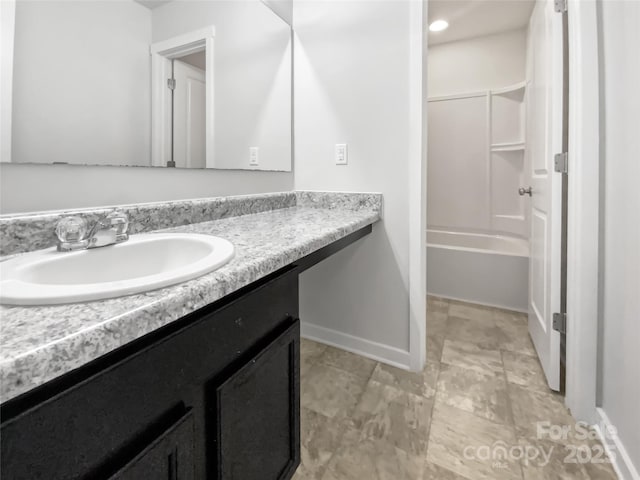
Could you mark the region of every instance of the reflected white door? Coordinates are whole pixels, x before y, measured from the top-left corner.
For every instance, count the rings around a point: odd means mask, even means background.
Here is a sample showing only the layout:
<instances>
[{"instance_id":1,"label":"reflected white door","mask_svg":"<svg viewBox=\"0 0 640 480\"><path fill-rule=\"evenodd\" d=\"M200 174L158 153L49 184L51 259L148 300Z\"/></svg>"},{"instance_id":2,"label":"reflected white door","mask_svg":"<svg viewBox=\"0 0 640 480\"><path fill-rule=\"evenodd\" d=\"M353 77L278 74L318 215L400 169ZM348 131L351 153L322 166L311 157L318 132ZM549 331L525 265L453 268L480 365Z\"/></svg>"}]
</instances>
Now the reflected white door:
<instances>
[{"instance_id":1,"label":"reflected white door","mask_svg":"<svg viewBox=\"0 0 640 480\"><path fill-rule=\"evenodd\" d=\"M529 330L550 388L557 391L560 386L560 333L553 330L552 321L554 311L559 313L561 288L561 230L562 174L554 172L554 154L561 152L562 144L562 15L555 12L552 0L545 0L536 4L531 20L529 37L527 124L528 158L532 189L530 217L531 221L530 238L531 250L530 261Z\"/></svg>"},{"instance_id":2,"label":"reflected white door","mask_svg":"<svg viewBox=\"0 0 640 480\"><path fill-rule=\"evenodd\" d=\"M206 90L205 71L178 60L174 60L174 78L176 82L174 93L174 131L173 148L176 167L191 168L206 168Z\"/></svg>"}]
</instances>

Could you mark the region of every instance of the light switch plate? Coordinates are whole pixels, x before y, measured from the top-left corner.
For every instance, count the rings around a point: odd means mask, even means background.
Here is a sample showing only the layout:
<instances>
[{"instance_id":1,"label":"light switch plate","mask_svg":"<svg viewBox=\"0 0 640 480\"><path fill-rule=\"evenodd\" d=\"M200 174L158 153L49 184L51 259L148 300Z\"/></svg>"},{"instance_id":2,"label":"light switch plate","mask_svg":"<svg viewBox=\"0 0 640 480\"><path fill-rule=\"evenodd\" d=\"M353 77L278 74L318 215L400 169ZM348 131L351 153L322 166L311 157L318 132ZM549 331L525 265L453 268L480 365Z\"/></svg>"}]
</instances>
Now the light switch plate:
<instances>
[{"instance_id":1,"label":"light switch plate","mask_svg":"<svg viewBox=\"0 0 640 480\"><path fill-rule=\"evenodd\" d=\"M336 165L348 165L348 151L347 144L335 144L335 159Z\"/></svg>"}]
</instances>

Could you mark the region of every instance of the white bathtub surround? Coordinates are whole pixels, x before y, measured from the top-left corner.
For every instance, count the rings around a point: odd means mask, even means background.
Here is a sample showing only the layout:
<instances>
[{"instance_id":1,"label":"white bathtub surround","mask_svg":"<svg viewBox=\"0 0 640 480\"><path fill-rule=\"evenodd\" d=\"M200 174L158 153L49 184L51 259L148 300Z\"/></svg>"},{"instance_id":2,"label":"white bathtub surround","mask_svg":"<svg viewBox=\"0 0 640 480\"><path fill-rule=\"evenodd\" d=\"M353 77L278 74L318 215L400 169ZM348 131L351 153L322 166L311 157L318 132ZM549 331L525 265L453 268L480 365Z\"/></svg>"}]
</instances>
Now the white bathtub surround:
<instances>
[{"instance_id":1,"label":"white bathtub surround","mask_svg":"<svg viewBox=\"0 0 640 480\"><path fill-rule=\"evenodd\" d=\"M520 29L435 45L429 48L428 158L427 193L427 290L432 295L524 312L528 311L529 249L529 197L518 195L518 188L528 186L525 114L527 97L526 70L526 24Z\"/></svg>"},{"instance_id":2,"label":"white bathtub surround","mask_svg":"<svg viewBox=\"0 0 640 480\"><path fill-rule=\"evenodd\" d=\"M427 234L427 289L429 294L446 298L467 301L479 304L523 312L528 310L529 249L527 240L512 237L498 236L430 230Z\"/></svg>"},{"instance_id":3,"label":"white bathtub surround","mask_svg":"<svg viewBox=\"0 0 640 480\"><path fill-rule=\"evenodd\" d=\"M523 237L528 235L528 198L518 196L518 187L527 186L524 115L527 94L524 82L526 75L526 23L520 29L429 46L428 75L429 103L427 218L429 229L516 235Z\"/></svg>"},{"instance_id":4,"label":"white bathtub surround","mask_svg":"<svg viewBox=\"0 0 640 480\"><path fill-rule=\"evenodd\" d=\"M491 253L514 256L529 257L529 246L527 241L521 238L504 236L480 234L473 234L433 230L429 230L427 234L428 245L438 245L444 248L457 249L487 253Z\"/></svg>"},{"instance_id":5,"label":"white bathtub surround","mask_svg":"<svg viewBox=\"0 0 640 480\"><path fill-rule=\"evenodd\" d=\"M528 235L528 217L529 197L519 195L518 188L528 185L525 163L526 151L524 122L526 91L526 84L522 82L500 89L470 92L453 96L429 97L429 106L427 216L429 228L458 230L470 232L476 231L501 235L508 234L524 237Z\"/></svg>"}]
</instances>

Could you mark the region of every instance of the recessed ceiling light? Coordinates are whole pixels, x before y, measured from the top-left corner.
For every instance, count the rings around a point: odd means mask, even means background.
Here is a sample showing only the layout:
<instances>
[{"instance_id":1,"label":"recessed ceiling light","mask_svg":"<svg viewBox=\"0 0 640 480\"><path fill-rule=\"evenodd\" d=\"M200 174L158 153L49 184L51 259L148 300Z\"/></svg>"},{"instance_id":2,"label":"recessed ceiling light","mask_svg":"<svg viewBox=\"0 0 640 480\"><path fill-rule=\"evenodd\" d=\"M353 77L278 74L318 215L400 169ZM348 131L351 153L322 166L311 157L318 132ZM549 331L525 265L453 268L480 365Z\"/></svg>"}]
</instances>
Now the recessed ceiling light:
<instances>
[{"instance_id":1,"label":"recessed ceiling light","mask_svg":"<svg viewBox=\"0 0 640 480\"><path fill-rule=\"evenodd\" d=\"M429 25L429 30L433 32L437 32L442 31L448 28L449 24L446 20L439 19L441 20L436 20Z\"/></svg>"}]
</instances>

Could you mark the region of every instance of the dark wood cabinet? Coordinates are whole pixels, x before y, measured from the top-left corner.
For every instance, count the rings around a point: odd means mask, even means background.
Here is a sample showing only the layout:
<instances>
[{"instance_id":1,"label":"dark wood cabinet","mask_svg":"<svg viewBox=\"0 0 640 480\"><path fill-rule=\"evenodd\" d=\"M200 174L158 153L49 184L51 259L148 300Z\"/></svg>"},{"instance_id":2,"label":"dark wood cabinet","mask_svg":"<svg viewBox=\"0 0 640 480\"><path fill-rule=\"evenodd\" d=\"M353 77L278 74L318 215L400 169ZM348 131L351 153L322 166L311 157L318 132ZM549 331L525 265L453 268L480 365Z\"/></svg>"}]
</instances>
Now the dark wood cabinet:
<instances>
[{"instance_id":1,"label":"dark wood cabinet","mask_svg":"<svg viewBox=\"0 0 640 480\"><path fill-rule=\"evenodd\" d=\"M112 480L138 480L142 479L153 480L195 480L194 461L194 423L192 411L188 410L186 414L180 417L178 421L165 431L138 455L109 479Z\"/></svg>"},{"instance_id":2,"label":"dark wood cabinet","mask_svg":"<svg viewBox=\"0 0 640 480\"><path fill-rule=\"evenodd\" d=\"M212 439L211 471L216 473L215 478L222 480L240 479L247 480L280 479L290 478L299 463L299 327L294 323L267 346L222 382L213 387L208 405L210 409L212 435L207 437Z\"/></svg>"},{"instance_id":3,"label":"dark wood cabinet","mask_svg":"<svg viewBox=\"0 0 640 480\"><path fill-rule=\"evenodd\" d=\"M1 406L1 477L13 480L69 480L73 479L120 480L286 480L292 476L299 462L299 356L298 271L291 266L72 372Z\"/></svg>"}]
</instances>

